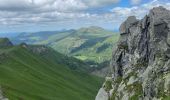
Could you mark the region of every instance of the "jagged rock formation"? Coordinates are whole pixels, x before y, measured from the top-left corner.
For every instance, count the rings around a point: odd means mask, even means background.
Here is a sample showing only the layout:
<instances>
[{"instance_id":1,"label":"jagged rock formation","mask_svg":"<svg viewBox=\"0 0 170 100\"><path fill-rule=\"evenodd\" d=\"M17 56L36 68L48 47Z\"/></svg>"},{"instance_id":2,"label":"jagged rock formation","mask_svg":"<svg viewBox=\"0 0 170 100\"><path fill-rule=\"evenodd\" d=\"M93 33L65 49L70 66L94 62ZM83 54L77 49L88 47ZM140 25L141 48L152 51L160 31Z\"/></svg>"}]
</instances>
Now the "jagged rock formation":
<instances>
[{"instance_id":1,"label":"jagged rock formation","mask_svg":"<svg viewBox=\"0 0 170 100\"><path fill-rule=\"evenodd\" d=\"M170 11L169 11L162 7L156 7L151 10L148 15L145 16L142 20L138 20L133 16L128 17L126 21L120 26L120 39L117 47L113 54L111 65L113 74L112 76L112 80L105 82L104 88L106 92L110 93L110 97L109 100L140 100L163 99L170 99Z\"/></svg>"},{"instance_id":2,"label":"jagged rock formation","mask_svg":"<svg viewBox=\"0 0 170 100\"><path fill-rule=\"evenodd\" d=\"M104 89L105 88L100 88L100 89L96 97L96 100L108 100L109 99L109 95L108 94Z\"/></svg>"},{"instance_id":3,"label":"jagged rock formation","mask_svg":"<svg viewBox=\"0 0 170 100\"><path fill-rule=\"evenodd\" d=\"M9 40L8 38L0 38L0 48L5 47L13 46L13 45Z\"/></svg>"}]
</instances>

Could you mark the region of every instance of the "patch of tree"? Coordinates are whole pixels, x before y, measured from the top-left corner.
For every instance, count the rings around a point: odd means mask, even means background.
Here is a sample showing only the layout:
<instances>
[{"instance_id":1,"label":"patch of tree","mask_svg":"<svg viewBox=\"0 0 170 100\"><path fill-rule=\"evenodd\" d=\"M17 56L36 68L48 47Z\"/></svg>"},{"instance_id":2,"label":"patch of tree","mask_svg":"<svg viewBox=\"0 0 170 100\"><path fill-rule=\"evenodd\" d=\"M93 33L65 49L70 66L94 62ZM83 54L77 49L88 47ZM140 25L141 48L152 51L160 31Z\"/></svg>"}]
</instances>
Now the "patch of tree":
<instances>
[{"instance_id":1,"label":"patch of tree","mask_svg":"<svg viewBox=\"0 0 170 100\"><path fill-rule=\"evenodd\" d=\"M79 47L72 49L70 53L74 53L86 48L92 47L93 46L99 42L103 42L107 37L99 37L101 38L97 38L88 40Z\"/></svg>"},{"instance_id":2,"label":"patch of tree","mask_svg":"<svg viewBox=\"0 0 170 100\"><path fill-rule=\"evenodd\" d=\"M101 46L97 48L96 53L99 53L103 51L108 48L110 48L108 47L112 45L106 43Z\"/></svg>"},{"instance_id":3,"label":"patch of tree","mask_svg":"<svg viewBox=\"0 0 170 100\"><path fill-rule=\"evenodd\" d=\"M67 65L71 70L78 70L76 71L81 70L88 72L91 70L89 65L86 63L82 61L72 57L65 56L61 58L58 62L58 63Z\"/></svg>"}]
</instances>

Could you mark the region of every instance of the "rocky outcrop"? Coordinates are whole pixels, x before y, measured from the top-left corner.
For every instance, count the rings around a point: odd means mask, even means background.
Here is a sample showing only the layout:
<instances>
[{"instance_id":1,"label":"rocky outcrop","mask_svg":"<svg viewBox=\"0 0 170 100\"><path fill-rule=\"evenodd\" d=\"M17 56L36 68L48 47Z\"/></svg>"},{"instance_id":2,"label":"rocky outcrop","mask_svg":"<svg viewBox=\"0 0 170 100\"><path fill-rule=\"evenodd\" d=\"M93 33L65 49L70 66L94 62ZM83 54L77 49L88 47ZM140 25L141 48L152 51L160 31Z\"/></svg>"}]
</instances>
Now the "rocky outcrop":
<instances>
[{"instance_id":1,"label":"rocky outcrop","mask_svg":"<svg viewBox=\"0 0 170 100\"><path fill-rule=\"evenodd\" d=\"M108 93L103 89L105 88L100 88L100 89L96 97L96 100L108 100L109 98Z\"/></svg>"},{"instance_id":2,"label":"rocky outcrop","mask_svg":"<svg viewBox=\"0 0 170 100\"><path fill-rule=\"evenodd\" d=\"M13 45L8 38L0 38L0 48L5 47L13 46Z\"/></svg>"},{"instance_id":3,"label":"rocky outcrop","mask_svg":"<svg viewBox=\"0 0 170 100\"><path fill-rule=\"evenodd\" d=\"M1 86L0 89L0 100L9 100L3 96L3 92L1 90Z\"/></svg>"},{"instance_id":4,"label":"rocky outcrop","mask_svg":"<svg viewBox=\"0 0 170 100\"><path fill-rule=\"evenodd\" d=\"M20 45L21 47L26 49L36 54L44 54L48 52L49 48L49 47L42 45L28 45L25 43L21 43Z\"/></svg>"},{"instance_id":5,"label":"rocky outcrop","mask_svg":"<svg viewBox=\"0 0 170 100\"><path fill-rule=\"evenodd\" d=\"M138 20L133 16L128 17L126 21L120 26L120 38L117 47L115 51L113 51L113 55L111 64L113 76L112 74L112 82L111 80L112 87L111 87L105 91L111 92L110 96L110 100L140 100L163 99L170 99L170 11L169 11L162 7L156 7L151 10L148 15L145 16L142 20Z\"/></svg>"}]
</instances>

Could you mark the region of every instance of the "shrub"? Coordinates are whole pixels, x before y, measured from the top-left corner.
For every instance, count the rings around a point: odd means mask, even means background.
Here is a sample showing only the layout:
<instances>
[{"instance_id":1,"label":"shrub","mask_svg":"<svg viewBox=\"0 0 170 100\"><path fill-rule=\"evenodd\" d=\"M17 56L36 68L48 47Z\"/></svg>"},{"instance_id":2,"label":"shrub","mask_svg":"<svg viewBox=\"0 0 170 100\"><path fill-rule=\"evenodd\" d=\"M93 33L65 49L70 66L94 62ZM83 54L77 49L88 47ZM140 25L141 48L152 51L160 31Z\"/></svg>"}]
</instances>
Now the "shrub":
<instances>
[{"instance_id":1,"label":"shrub","mask_svg":"<svg viewBox=\"0 0 170 100\"><path fill-rule=\"evenodd\" d=\"M105 83L104 87L107 92L109 92L112 88L112 80L106 80Z\"/></svg>"},{"instance_id":2,"label":"shrub","mask_svg":"<svg viewBox=\"0 0 170 100\"><path fill-rule=\"evenodd\" d=\"M119 49L123 49L128 51L128 45L123 44L119 44L118 47Z\"/></svg>"},{"instance_id":3,"label":"shrub","mask_svg":"<svg viewBox=\"0 0 170 100\"><path fill-rule=\"evenodd\" d=\"M129 93L130 92L134 91L136 93L134 95L129 98L129 100L136 100L141 96L142 96L143 91L142 86L142 84L138 82L135 82L135 83L128 85L127 85L126 89Z\"/></svg>"},{"instance_id":4,"label":"shrub","mask_svg":"<svg viewBox=\"0 0 170 100\"><path fill-rule=\"evenodd\" d=\"M118 76L114 82L118 84L120 84L122 80L122 77L120 75L119 78Z\"/></svg>"}]
</instances>

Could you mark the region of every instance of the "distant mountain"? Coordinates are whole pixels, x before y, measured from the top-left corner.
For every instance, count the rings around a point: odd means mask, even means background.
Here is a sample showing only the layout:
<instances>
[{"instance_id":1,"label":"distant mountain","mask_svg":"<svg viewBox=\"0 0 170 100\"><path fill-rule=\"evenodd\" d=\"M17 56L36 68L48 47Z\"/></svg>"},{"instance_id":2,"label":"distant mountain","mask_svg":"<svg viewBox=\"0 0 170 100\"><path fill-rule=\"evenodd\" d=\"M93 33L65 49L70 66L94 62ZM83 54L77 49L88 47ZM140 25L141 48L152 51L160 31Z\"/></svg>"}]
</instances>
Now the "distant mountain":
<instances>
[{"instance_id":1,"label":"distant mountain","mask_svg":"<svg viewBox=\"0 0 170 100\"><path fill-rule=\"evenodd\" d=\"M11 43L8 39L4 38L6 39L0 39L1 40L5 40L7 41L0 42L1 45L4 44L2 48L0 45L0 86L4 96L10 100L93 100L95 97L96 92L97 94L97 89L100 87L102 79L95 76L89 74L88 72L90 67L87 66L87 65L80 61L74 58L68 57L61 54L48 47L40 45L28 45L24 43L21 44L17 46L7 45L5 47L5 44ZM2 95L1 92L0 95Z\"/></svg>"},{"instance_id":2,"label":"distant mountain","mask_svg":"<svg viewBox=\"0 0 170 100\"><path fill-rule=\"evenodd\" d=\"M12 45L11 40L10 42L8 38L0 38L0 48L9 47L9 46L13 46L13 43Z\"/></svg>"},{"instance_id":3,"label":"distant mountain","mask_svg":"<svg viewBox=\"0 0 170 100\"><path fill-rule=\"evenodd\" d=\"M61 35L61 33L70 33L75 30L64 30L62 31L45 31L37 32L33 33L35 32L31 33L25 32L21 33L18 35L12 38L10 38L13 43L15 44L19 44L23 42L26 42L28 44L47 44L45 43L38 43L42 41L43 41L52 36L57 34Z\"/></svg>"},{"instance_id":4,"label":"distant mountain","mask_svg":"<svg viewBox=\"0 0 170 100\"><path fill-rule=\"evenodd\" d=\"M47 45L51 47L61 53L71 56L73 56L79 59L87 61L91 61L99 63L106 61L111 59L111 53L113 45L117 42L119 35L113 32L109 31L106 30L100 27L94 26L90 26L92 27L85 28L81 28L77 30L67 30L55 32L44 32L32 33L22 34L12 40L15 43L20 43L25 42L29 44L40 44Z\"/></svg>"},{"instance_id":5,"label":"distant mountain","mask_svg":"<svg viewBox=\"0 0 170 100\"><path fill-rule=\"evenodd\" d=\"M3 38L8 37L9 38L13 38L19 35L21 33L19 32L14 33L10 32L12 33L0 33L0 37Z\"/></svg>"}]
</instances>

